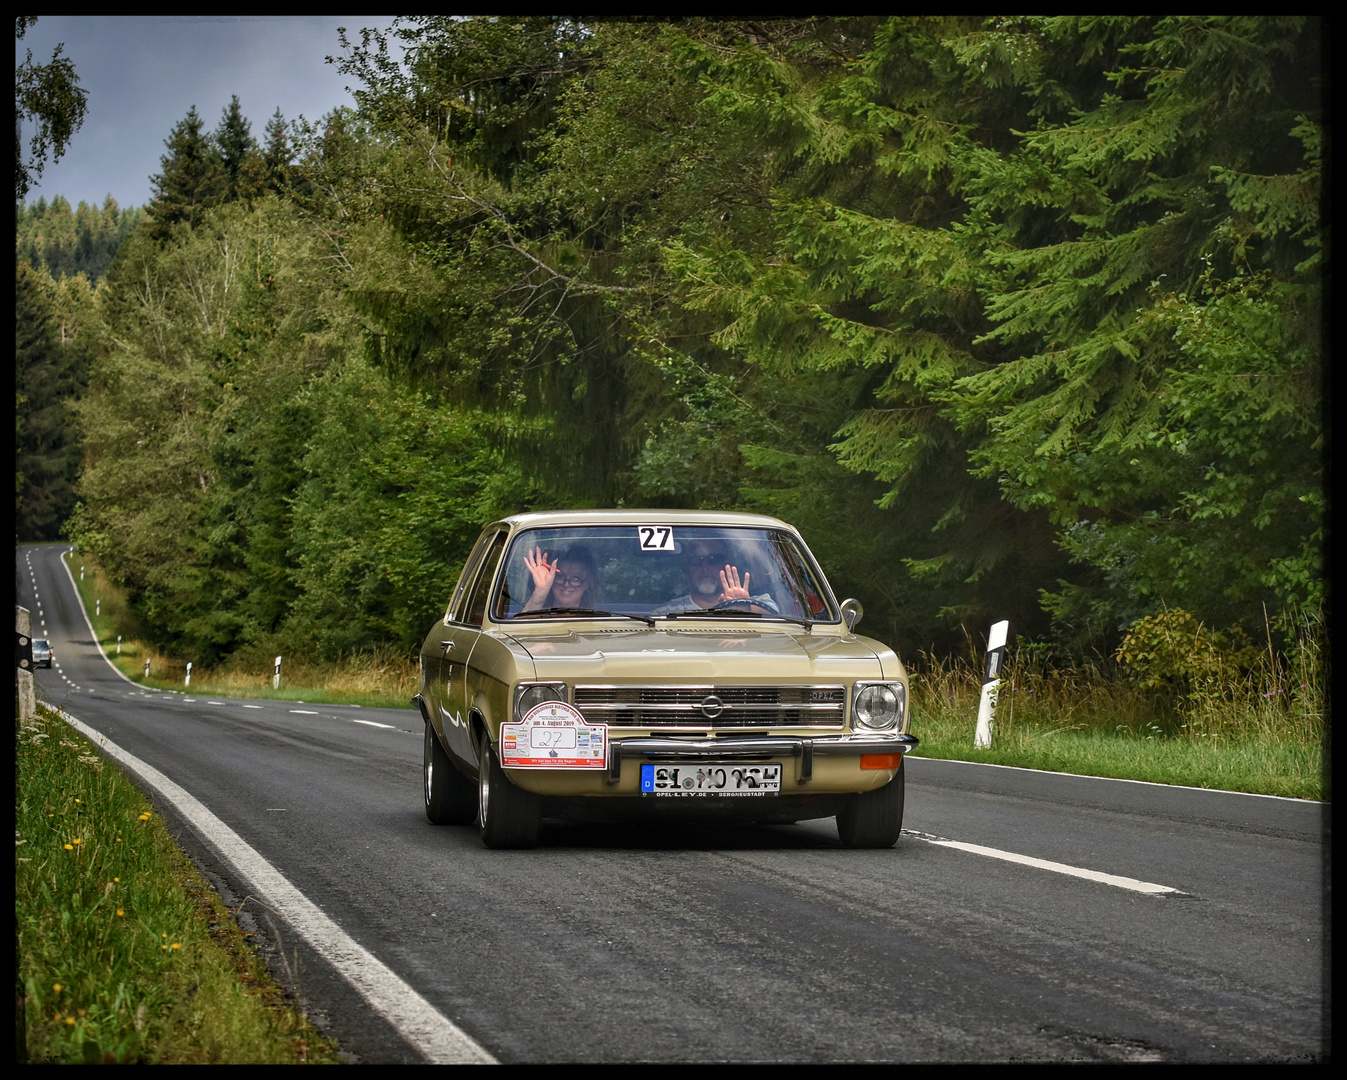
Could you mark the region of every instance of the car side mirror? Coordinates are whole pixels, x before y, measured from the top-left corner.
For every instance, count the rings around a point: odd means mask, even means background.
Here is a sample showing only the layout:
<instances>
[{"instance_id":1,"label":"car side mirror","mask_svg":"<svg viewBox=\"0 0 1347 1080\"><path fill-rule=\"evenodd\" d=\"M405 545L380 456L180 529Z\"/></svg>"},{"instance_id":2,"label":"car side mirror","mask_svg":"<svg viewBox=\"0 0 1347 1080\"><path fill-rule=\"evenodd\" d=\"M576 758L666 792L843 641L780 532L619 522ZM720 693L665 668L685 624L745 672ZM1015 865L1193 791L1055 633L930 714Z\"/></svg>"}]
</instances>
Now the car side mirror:
<instances>
[{"instance_id":1,"label":"car side mirror","mask_svg":"<svg viewBox=\"0 0 1347 1080\"><path fill-rule=\"evenodd\" d=\"M848 598L841 603L841 613L848 630L853 630L863 616L863 607L859 601L853 598Z\"/></svg>"}]
</instances>

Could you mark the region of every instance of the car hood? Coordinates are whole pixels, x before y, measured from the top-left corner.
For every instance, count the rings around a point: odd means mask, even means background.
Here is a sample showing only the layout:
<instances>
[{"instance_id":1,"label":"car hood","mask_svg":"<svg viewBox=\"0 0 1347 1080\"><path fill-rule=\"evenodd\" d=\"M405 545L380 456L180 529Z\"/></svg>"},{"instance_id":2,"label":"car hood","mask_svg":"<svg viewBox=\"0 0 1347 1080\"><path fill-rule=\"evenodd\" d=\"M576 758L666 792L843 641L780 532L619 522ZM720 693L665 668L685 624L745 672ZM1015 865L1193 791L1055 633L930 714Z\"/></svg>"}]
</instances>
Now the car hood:
<instances>
[{"instance_id":1,"label":"car hood","mask_svg":"<svg viewBox=\"0 0 1347 1080\"><path fill-rule=\"evenodd\" d=\"M705 626L606 628L602 629L511 633L512 641L532 657L538 680L640 682L691 680L759 682L781 680L832 683L885 676L881 652L892 658L886 647L861 636L781 628L777 623L767 630Z\"/></svg>"}]
</instances>

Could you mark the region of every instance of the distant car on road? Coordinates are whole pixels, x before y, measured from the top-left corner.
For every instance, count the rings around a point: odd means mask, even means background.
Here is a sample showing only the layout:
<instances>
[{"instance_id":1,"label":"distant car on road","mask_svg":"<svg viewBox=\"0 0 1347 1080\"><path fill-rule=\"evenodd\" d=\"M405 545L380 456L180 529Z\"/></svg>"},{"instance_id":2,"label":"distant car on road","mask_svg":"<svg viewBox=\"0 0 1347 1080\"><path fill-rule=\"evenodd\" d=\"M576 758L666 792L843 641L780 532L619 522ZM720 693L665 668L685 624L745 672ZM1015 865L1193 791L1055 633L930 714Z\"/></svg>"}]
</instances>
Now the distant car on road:
<instances>
[{"instance_id":1,"label":"distant car on road","mask_svg":"<svg viewBox=\"0 0 1347 1080\"><path fill-rule=\"evenodd\" d=\"M418 705L423 717L425 814L435 824L476 824L486 846L497 848L533 846L543 817L629 821L680 820L785 822L834 816L845 847L892 847L902 830L905 754L919 743L909 732L908 675L893 650L852 630L862 611L854 599L839 604L798 532L782 521L762 515L684 511L585 510L518 515L488 526L470 555L443 617L432 626L421 649Z\"/></svg>"},{"instance_id":2,"label":"distant car on road","mask_svg":"<svg viewBox=\"0 0 1347 1080\"><path fill-rule=\"evenodd\" d=\"M53 654L47 639L43 638L32 638L32 649L33 663L35 667L41 666L51 668L53 663Z\"/></svg>"}]
</instances>

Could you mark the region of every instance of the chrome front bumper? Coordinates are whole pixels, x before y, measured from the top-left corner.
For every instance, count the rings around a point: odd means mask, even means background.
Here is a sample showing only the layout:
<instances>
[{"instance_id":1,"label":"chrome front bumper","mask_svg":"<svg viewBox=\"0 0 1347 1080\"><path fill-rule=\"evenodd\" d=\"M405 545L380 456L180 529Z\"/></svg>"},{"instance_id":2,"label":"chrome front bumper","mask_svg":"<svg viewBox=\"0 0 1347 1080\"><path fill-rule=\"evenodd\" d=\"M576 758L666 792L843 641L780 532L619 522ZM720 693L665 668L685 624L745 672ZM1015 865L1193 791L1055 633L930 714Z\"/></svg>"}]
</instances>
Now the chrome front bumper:
<instances>
[{"instance_id":1,"label":"chrome front bumper","mask_svg":"<svg viewBox=\"0 0 1347 1080\"><path fill-rule=\"evenodd\" d=\"M866 754L905 754L919 746L918 736L873 733L819 736L718 736L713 738L637 737L610 740L608 744L607 780L611 785L620 782L622 760L636 758L659 762L708 760L723 761L751 761L790 757L796 760L796 784L807 784L813 777L814 756L857 757Z\"/></svg>"}]
</instances>

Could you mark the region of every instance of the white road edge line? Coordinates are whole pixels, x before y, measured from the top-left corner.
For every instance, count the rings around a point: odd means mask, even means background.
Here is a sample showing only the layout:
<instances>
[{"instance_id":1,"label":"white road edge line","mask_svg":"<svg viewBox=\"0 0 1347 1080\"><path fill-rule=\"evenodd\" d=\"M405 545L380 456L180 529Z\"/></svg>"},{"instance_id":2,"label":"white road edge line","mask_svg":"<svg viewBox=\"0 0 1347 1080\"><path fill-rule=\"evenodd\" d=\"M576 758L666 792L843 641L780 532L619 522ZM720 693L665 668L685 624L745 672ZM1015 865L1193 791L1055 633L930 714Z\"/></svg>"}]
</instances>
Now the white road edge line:
<instances>
[{"instance_id":1,"label":"white road edge line","mask_svg":"<svg viewBox=\"0 0 1347 1080\"><path fill-rule=\"evenodd\" d=\"M1045 776L1066 777L1106 781L1112 783L1127 784L1199 792L1218 795L1230 795L1244 798L1267 799L1300 803L1317 801L1302 798L1271 795L1260 793L1240 792L1219 788L1208 788L1114 777L1101 777L1075 773L1046 770L953 758L924 758L918 753L905 755L906 760L923 761L944 761L955 764L979 766L984 768L1037 773Z\"/></svg>"},{"instance_id":2,"label":"white road edge line","mask_svg":"<svg viewBox=\"0 0 1347 1080\"><path fill-rule=\"evenodd\" d=\"M967 852L1101 883L1150 895L1182 894L1181 890L1171 887L1147 882L1123 876L1114 875L987 847L904 830L903 834L935 845L953 848Z\"/></svg>"},{"instance_id":3,"label":"white road edge line","mask_svg":"<svg viewBox=\"0 0 1347 1080\"><path fill-rule=\"evenodd\" d=\"M58 555L58 560L66 572L71 584L75 600L84 618L92 639L101 656L115 674L129 684L139 688L140 686L118 669L103 649L84 605L74 578L70 565L66 560L65 555L73 552L73 547Z\"/></svg>"},{"instance_id":4,"label":"white road edge line","mask_svg":"<svg viewBox=\"0 0 1347 1080\"><path fill-rule=\"evenodd\" d=\"M183 788L66 711L57 709L62 718L160 793L191 824L198 834L249 880L275 911L346 979L380 1016L432 1064L497 1064L493 1057L391 970L345 932L238 835Z\"/></svg>"}]
</instances>

